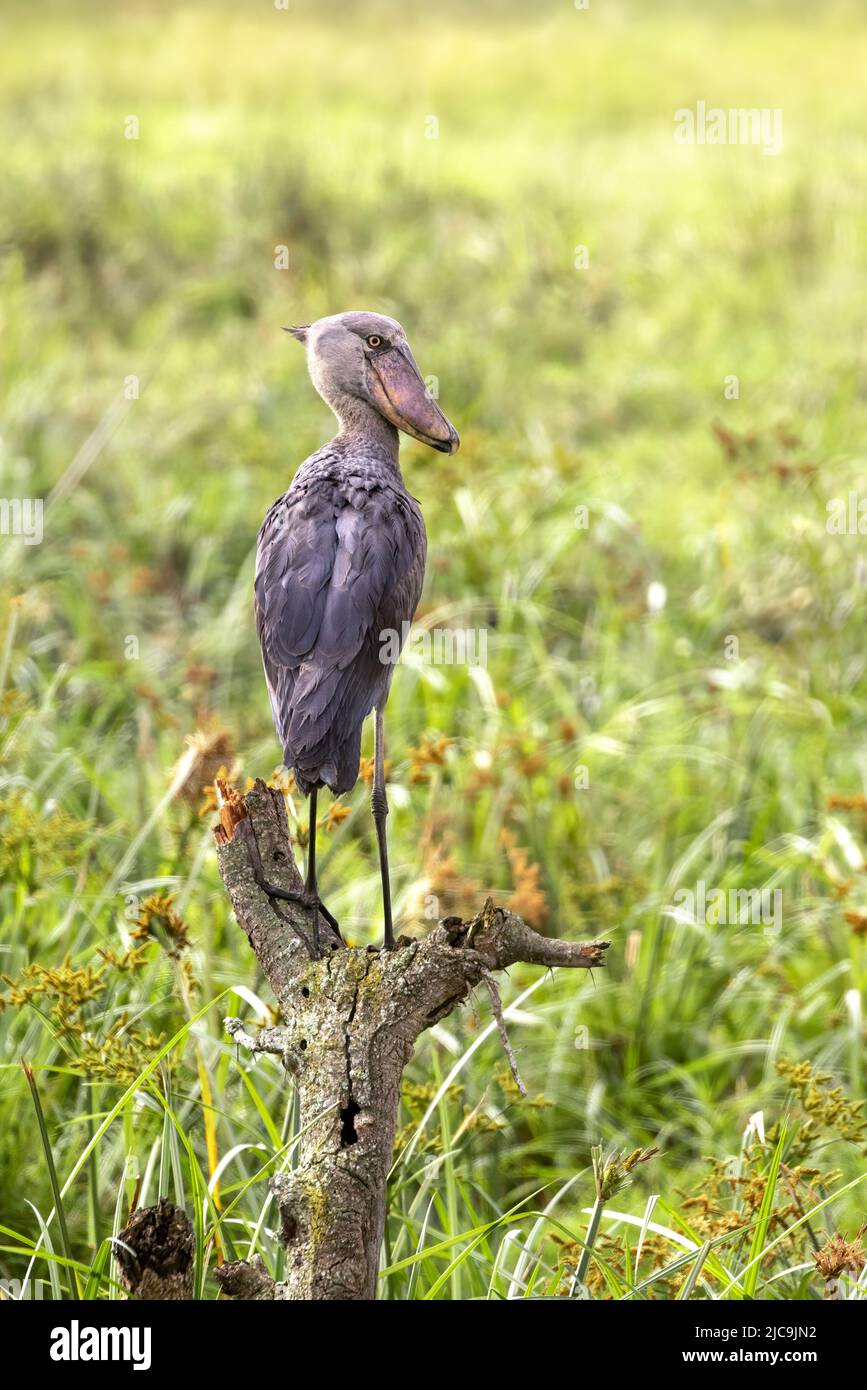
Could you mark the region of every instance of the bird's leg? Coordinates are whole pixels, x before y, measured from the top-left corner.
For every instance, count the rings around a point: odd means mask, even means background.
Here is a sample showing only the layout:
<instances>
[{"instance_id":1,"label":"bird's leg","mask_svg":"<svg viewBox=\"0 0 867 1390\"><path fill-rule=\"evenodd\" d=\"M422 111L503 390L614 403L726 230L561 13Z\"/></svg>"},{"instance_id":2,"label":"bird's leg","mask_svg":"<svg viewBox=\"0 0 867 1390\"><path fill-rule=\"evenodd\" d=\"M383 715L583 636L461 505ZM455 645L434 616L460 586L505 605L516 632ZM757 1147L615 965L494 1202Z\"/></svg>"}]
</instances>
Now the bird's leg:
<instances>
[{"instance_id":1,"label":"bird's leg","mask_svg":"<svg viewBox=\"0 0 867 1390\"><path fill-rule=\"evenodd\" d=\"M316 873L317 796L318 790L315 786L310 794L309 827L307 861L307 870L305 888L307 896L311 901L313 917L312 916L314 953L318 957L320 948L318 919L319 907Z\"/></svg>"},{"instance_id":2,"label":"bird's leg","mask_svg":"<svg viewBox=\"0 0 867 1390\"><path fill-rule=\"evenodd\" d=\"M254 872L254 878L257 884L270 898L294 903L309 907L312 905L311 898L306 888L302 891L287 890L268 881L262 872ZM316 902L318 910L338 936L342 937L337 919L317 897Z\"/></svg>"},{"instance_id":3,"label":"bird's leg","mask_svg":"<svg viewBox=\"0 0 867 1390\"><path fill-rule=\"evenodd\" d=\"M386 832L386 821L388 810L385 782L384 727L382 708L377 707L375 711L374 736L374 774L371 804L378 842L383 900L384 924L384 949L389 950L393 948L394 942Z\"/></svg>"},{"instance_id":4,"label":"bird's leg","mask_svg":"<svg viewBox=\"0 0 867 1390\"><path fill-rule=\"evenodd\" d=\"M316 865L317 788L310 794L310 809L307 870L304 891L287 890L267 880L260 862L254 869L254 876L257 883L271 898L296 903L312 909L313 947L313 958L319 958L320 946L318 917L320 912L339 939L342 940L338 922L321 901L318 894Z\"/></svg>"}]
</instances>

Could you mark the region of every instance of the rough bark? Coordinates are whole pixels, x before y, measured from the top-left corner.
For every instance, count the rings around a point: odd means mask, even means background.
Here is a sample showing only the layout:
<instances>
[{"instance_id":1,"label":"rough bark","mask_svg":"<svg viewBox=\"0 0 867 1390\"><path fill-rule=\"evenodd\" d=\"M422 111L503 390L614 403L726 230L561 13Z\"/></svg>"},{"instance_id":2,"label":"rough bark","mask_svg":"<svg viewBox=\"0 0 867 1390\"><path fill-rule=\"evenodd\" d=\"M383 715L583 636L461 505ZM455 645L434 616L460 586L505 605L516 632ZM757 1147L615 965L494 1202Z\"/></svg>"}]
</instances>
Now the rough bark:
<instances>
[{"instance_id":1,"label":"rough bark","mask_svg":"<svg viewBox=\"0 0 867 1390\"><path fill-rule=\"evenodd\" d=\"M115 1252L122 1282L129 1292L140 1300L189 1300L193 1299L194 1253L194 1237L189 1219L184 1211L162 1198L156 1206L140 1209L134 1213L126 1227L120 1232Z\"/></svg>"},{"instance_id":2,"label":"rough bark","mask_svg":"<svg viewBox=\"0 0 867 1390\"><path fill-rule=\"evenodd\" d=\"M288 1261L285 1281L275 1285L260 1262L235 1262L216 1269L224 1294L241 1299L356 1300L374 1299L386 1211L386 1181L391 1164L402 1073L418 1036L460 1004L474 986L484 982L499 1008L492 973L517 962L578 968L601 967L607 943L584 945L540 936L515 915L488 902L470 923L448 917L423 940L401 939L389 953L347 947L320 916L321 957L313 959L311 908L271 897L261 880L295 893L301 889L301 877L292 854L283 795L259 781L245 798L228 792L221 809L221 824L215 832L220 871L235 911L280 1006L283 1025L250 1035L238 1020L226 1020L227 1031L243 1046L280 1055L299 1092L302 1134L295 1157L296 1166L272 1179Z\"/></svg>"}]
</instances>

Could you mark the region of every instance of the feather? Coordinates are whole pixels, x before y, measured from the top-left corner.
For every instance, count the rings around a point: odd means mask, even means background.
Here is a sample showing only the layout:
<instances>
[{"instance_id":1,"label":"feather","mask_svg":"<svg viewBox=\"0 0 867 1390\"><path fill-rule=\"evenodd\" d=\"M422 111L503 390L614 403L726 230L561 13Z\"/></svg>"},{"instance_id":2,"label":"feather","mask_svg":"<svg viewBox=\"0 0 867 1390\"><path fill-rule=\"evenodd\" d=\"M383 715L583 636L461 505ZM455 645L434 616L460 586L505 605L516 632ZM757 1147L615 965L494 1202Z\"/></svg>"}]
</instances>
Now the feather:
<instances>
[{"instance_id":1,"label":"feather","mask_svg":"<svg viewBox=\"0 0 867 1390\"><path fill-rule=\"evenodd\" d=\"M372 709L386 698L394 666L382 660L384 632L402 633L414 614L423 583L426 539L421 510L405 489L398 470L385 459L361 454L338 439L311 456L300 468L289 490L269 510L258 537L255 585L256 619L274 721L287 766L293 768L301 792L325 784L336 794L351 789L358 777L362 723Z\"/></svg>"}]
</instances>

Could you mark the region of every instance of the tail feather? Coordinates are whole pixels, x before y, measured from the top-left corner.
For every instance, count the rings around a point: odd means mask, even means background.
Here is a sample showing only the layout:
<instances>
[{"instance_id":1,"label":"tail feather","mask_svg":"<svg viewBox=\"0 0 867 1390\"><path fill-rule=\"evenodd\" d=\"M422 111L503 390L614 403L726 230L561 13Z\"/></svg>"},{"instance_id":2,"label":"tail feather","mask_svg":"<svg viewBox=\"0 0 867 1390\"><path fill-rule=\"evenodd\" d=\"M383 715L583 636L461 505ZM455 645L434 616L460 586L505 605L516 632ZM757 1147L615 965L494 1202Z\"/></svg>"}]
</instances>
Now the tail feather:
<instances>
[{"instance_id":1,"label":"tail feather","mask_svg":"<svg viewBox=\"0 0 867 1390\"><path fill-rule=\"evenodd\" d=\"M318 786L325 785L336 795L350 791L358 778L362 729L360 724L342 743L328 751L315 748L300 752L291 745L284 748L284 762L294 773L296 784L303 795L307 795Z\"/></svg>"}]
</instances>

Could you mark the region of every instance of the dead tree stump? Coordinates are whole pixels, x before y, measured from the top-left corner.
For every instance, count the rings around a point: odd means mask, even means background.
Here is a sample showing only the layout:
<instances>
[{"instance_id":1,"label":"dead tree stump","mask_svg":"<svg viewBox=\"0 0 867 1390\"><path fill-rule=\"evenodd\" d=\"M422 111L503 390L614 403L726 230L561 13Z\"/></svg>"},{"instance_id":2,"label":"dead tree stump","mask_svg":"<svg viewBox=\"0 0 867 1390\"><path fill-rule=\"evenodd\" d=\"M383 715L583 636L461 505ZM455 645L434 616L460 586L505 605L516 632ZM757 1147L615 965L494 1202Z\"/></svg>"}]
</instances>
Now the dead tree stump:
<instances>
[{"instance_id":1,"label":"dead tree stump","mask_svg":"<svg viewBox=\"0 0 867 1390\"><path fill-rule=\"evenodd\" d=\"M391 1165L402 1074L418 1036L464 1001L472 988L484 982L502 1025L493 973L517 962L580 968L601 967L607 943L583 945L541 936L513 914L488 903L470 923L446 918L424 940L401 939L390 953L346 947L321 916L319 922L320 958L313 958L311 910L300 904L273 898L261 885L262 880L292 892L301 889L301 877L293 856L283 794L258 780L246 797L228 792L215 833L220 871L235 912L279 1004L283 1024L249 1035L239 1020L226 1020L227 1031L244 1047L280 1055L299 1092L302 1135L296 1153L297 1167L272 1179L287 1256L287 1277L279 1284L271 1280L260 1261L229 1263L214 1271L225 1294L238 1299L373 1300L386 1213L386 1181Z\"/></svg>"},{"instance_id":2,"label":"dead tree stump","mask_svg":"<svg viewBox=\"0 0 867 1390\"><path fill-rule=\"evenodd\" d=\"M194 1236L190 1222L185 1212L162 1197L156 1206L137 1210L119 1236L115 1251L122 1282L129 1293L144 1301L184 1301L193 1299L194 1253Z\"/></svg>"}]
</instances>

